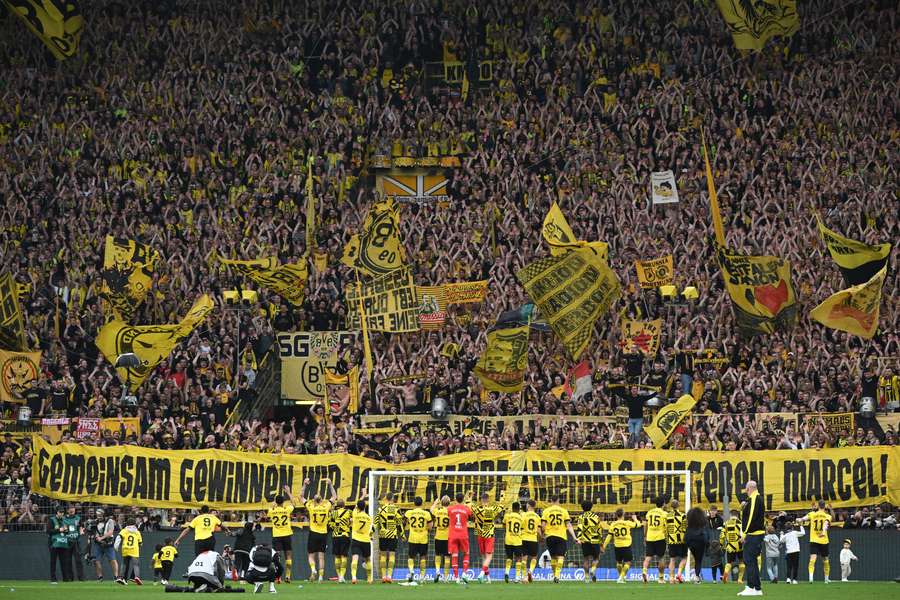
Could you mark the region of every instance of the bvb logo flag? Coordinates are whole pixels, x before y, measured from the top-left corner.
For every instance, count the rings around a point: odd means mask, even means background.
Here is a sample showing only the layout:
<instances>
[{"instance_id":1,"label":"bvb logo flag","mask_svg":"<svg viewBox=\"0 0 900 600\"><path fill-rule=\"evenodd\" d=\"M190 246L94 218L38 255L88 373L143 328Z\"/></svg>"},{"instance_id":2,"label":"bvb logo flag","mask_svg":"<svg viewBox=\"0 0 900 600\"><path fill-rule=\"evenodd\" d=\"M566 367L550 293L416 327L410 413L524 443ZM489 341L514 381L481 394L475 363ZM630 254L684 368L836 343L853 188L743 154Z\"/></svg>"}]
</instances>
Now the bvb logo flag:
<instances>
[{"instance_id":1,"label":"bvb logo flag","mask_svg":"<svg viewBox=\"0 0 900 600\"><path fill-rule=\"evenodd\" d=\"M77 51L84 23L83 17L77 0L3 0L13 14L17 15L36 36L44 43L57 59L63 60L74 55Z\"/></svg>"},{"instance_id":2,"label":"bvb logo flag","mask_svg":"<svg viewBox=\"0 0 900 600\"><path fill-rule=\"evenodd\" d=\"M887 264L891 249L891 244L885 243L874 245L866 244L843 236L825 227L817 213L816 216L819 230L831 256L840 269L846 284L852 286L864 284L870 280Z\"/></svg>"},{"instance_id":3,"label":"bvb logo flag","mask_svg":"<svg viewBox=\"0 0 900 600\"><path fill-rule=\"evenodd\" d=\"M23 317L18 300L18 284L10 273L0 275L0 349L23 351L27 350L25 337Z\"/></svg>"},{"instance_id":4,"label":"bvb logo flag","mask_svg":"<svg viewBox=\"0 0 900 600\"><path fill-rule=\"evenodd\" d=\"M41 352L9 352L0 350L0 401L22 404L26 401L24 394L32 387L37 384L40 374Z\"/></svg>"},{"instance_id":5,"label":"bvb logo flag","mask_svg":"<svg viewBox=\"0 0 900 600\"><path fill-rule=\"evenodd\" d=\"M721 13L728 29L731 33L736 48L740 50L760 50L772 36L792 36L799 28L799 18L796 8L796 0L716 0Z\"/></svg>"},{"instance_id":6,"label":"bvb logo flag","mask_svg":"<svg viewBox=\"0 0 900 600\"><path fill-rule=\"evenodd\" d=\"M516 276L538 308L542 316L563 343L573 360L577 360L590 341L594 324L597 318L608 311L613 302L619 297L621 288L618 278L610 269L605 261L590 248L582 248L570 252L563 256L541 259L518 271Z\"/></svg>"},{"instance_id":7,"label":"bvb logo flag","mask_svg":"<svg viewBox=\"0 0 900 600\"><path fill-rule=\"evenodd\" d=\"M192 332L196 326L212 311L215 305L207 294L199 298L181 321L177 324L133 326L118 320L111 321L101 328L96 339L96 345L111 364L114 364L119 356L126 353L134 353L140 360L140 366L133 368L117 368L120 379L123 383L130 381L131 391L136 390L162 360L166 359L178 343Z\"/></svg>"},{"instance_id":8,"label":"bvb logo flag","mask_svg":"<svg viewBox=\"0 0 900 600\"><path fill-rule=\"evenodd\" d=\"M281 362L281 397L309 404L323 401L326 395L326 375L329 370L334 371L340 358L346 350L356 344L357 332L343 331L323 331L319 332L278 333L277 340Z\"/></svg>"},{"instance_id":9,"label":"bvb logo flag","mask_svg":"<svg viewBox=\"0 0 900 600\"><path fill-rule=\"evenodd\" d=\"M798 310L795 293L791 281L790 262L774 256L748 256L734 253L722 246L717 246L717 257L727 289L732 301L737 327L748 333L771 333L776 330L793 326Z\"/></svg>"},{"instance_id":10,"label":"bvb logo flag","mask_svg":"<svg viewBox=\"0 0 900 600\"><path fill-rule=\"evenodd\" d=\"M635 261L637 274L641 288L655 288L664 285L671 285L674 279L674 263L672 254L656 259Z\"/></svg>"},{"instance_id":11,"label":"bvb logo flag","mask_svg":"<svg viewBox=\"0 0 900 600\"><path fill-rule=\"evenodd\" d=\"M103 268L101 272L102 281L101 294L112 306L117 318L128 322L149 292L156 263L160 257L158 252L147 245L131 240L106 235Z\"/></svg>"},{"instance_id":12,"label":"bvb logo flag","mask_svg":"<svg viewBox=\"0 0 900 600\"><path fill-rule=\"evenodd\" d=\"M887 270L886 264L880 271L867 282L838 292L832 295L816 307L810 313L810 317L828 327L850 333L868 339L873 337L878 327L882 289Z\"/></svg>"},{"instance_id":13,"label":"bvb logo flag","mask_svg":"<svg viewBox=\"0 0 900 600\"><path fill-rule=\"evenodd\" d=\"M441 329L446 321L447 313L446 306L447 308L446 296L443 286L417 286L417 292L419 300L419 321L422 330L428 330L432 331Z\"/></svg>"},{"instance_id":14,"label":"bvb logo flag","mask_svg":"<svg viewBox=\"0 0 900 600\"><path fill-rule=\"evenodd\" d=\"M652 423L644 427L644 430L650 438L653 444L654 448L663 448L671 435L678 426L691 412L697 400L689 394L684 394L675 403L669 404L661 408L656 414Z\"/></svg>"},{"instance_id":15,"label":"bvb logo flag","mask_svg":"<svg viewBox=\"0 0 900 600\"><path fill-rule=\"evenodd\" d=\"M554 202L550 208L544 220L542 228L542 235L550 247L551 256L562 256L571 250L586 247L593 249L596 254L605 261L608 257L608 244L600 241L590 242L577 240L558 204Z\"/></svg>"},{"instance_id":16,"label":"bvb logo flag","mask_svg":"<svg viewBox=\"0 0 900 600\"><path fill-rule=\"evenodd\" d=\"M491 330L487 335L487 341L485 349L474 370L485 390L510 393L520 391L524 384L524 377L527 366L529 326L525 325L519 327Z\"/></svg>"},{"instance_id":17,"label":"bvb logo flag","mask_svg":"<svg viewBox=\"0 0 900 600\"><path fill-rule=\"evenodd\" d=\"M305 258L297 263L279 265L278 257L271 257L252 260L232 260L219 257L222 264L231 266L260 285L268 288L295 305L299 305L303 303L305 287L308 276L308 267Z\"/></svg>"},{"instance_id":18,"label":"bvb logo flag","mask_svg":"<svg viewBox=\"0 0 900 600\"><path fill-rule=\"evenodd\" d=\"M621 327L621 345L624 353L633 354L640 353L646 356L655 357L658 351L660 339L660 335L662 323L661 318L649 321L629 320L623 320Z\"/></svg>"},{"instance_id":19,"label":"bvb logo flag","mask_svg":"<svg viewBox=\"0 0 900 600\"><path fill-rule=\"evenodd\" d=\"M341 262L371 277L379 276L403 267L405 262L405 253L399 235L399 211L391 199L375 204L367 216L361 233L353 235L345 247Z\"/></svg>"}]
</instances>

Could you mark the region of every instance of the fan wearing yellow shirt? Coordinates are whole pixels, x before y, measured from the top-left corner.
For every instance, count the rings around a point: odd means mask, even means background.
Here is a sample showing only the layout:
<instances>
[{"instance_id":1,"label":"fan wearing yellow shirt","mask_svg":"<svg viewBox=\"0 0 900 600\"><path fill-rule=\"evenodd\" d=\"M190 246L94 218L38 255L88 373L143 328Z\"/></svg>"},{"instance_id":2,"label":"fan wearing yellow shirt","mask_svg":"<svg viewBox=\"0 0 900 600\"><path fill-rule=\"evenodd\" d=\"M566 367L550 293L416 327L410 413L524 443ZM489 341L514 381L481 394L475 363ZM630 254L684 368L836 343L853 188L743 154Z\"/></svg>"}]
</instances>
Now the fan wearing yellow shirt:
<instances>
[{"instance_id":1,"label":"fan wearing yellow shirt","mask_svg":"<svg viewBox=\"0 0 900 600\"><path fill-rule=\"evenodd\" d=\"M687 552L685 541L686 525L685 513L679 510L679 502L674 498L670 503L671 511L667 514L666 525L666 538L670 560L669 565L670 583L683 583L682 571L686 568Z\"/></svg>"},{"instance_id":2,"label":"fan wearing yellow shirt","mask_svg":"<svg viewBox=\"0 0 900 600\"><path fill-rule=\"evenodd\" d=\"M352 515L351 524L351 552L352 556L351 567L351 583L356 585L359 560L362 557L367 580L370 585L373 581L371 559L371 535L374 522L368 513L368 507L365 500L359 500Z\"/></svg>"},{"instance_id":3,"label":"fan wearing yellow shirt","mask_svg":"<svg viewBox=\"0 0 900 600\"><path fill-rule=\"evenodd\" d=\"M215 550L215 540L214 533L218 531L225 531L228 535L232 535L227 529L222 527L222 523L218 517L212 513L207 505L203 505L200 509L200 513L190 521L175 540L174 544L176 547L187 534L189 530L193 530L195 542L194 555L198 556L204 552Z\"/></svg>"},{"instance_id":4,"label":"fan wearing yellow shirt","mask_svg":"<svg viewBox=\"0 0 900 600\"><path fill-rule=\"evenodd\" d=\"M632 515L632 520L624 520L624 510L620 508L615 512L616 520L609 524L607 537L600 552L606 549L611 540L614 545L614 553L618 571L618 577L616 583L625 583L625 579L633 559L631 530L642 525L636 515Z\"/></svg>"},{"instance_id":5,"label":"fan wearing yellow shirt","mask_svg":"<svg viewBox=\"0 0 900 600\"><path fill-rule=\"evenodd\" d=\"M604 525L600 515L593 511L593 504L590 500L586 500L581 503L582 512L578 521L578 540L581 545L586 582L588 581L587 574L590 574L590 581L596 582L596 570L599 563L602 532Z\"/></svg>"},{"instance_id":6,"label":"fan wearing yellow shirt","mask_svg":"<svg viewBox=\"0 0 900 600\"><path fill-rule=\"evenodd\" d=\"M536 512L536 502L532 499L528 499L526 506L526 510L522 516L523 527L521 537L522 541L523 563L523 567L526 572L526 577L529 584L533 579L533 574L537 564L538 554L538 536L540 532L541 518Z\"/></svg>"},{"instance_id":7,"label":"fan wearing yellow shirt","mask_svg":"<svg viewBox=\"0 0 900 600\"><path fill-rule=\"evenodd\" d=\"M541 516L542 532L545 538L548 551L551 557L551 565L553 572L553 582L558 584L567 549L567 533L571 535L573 539L577 539L568 511L560 505L558 496L554 494L549 497L550 505L544 509Z\"/></svg>"},{"instance_id":8,"label":"fan wearing yellow shirt","mask_svg":"<svg viewBox=\"0 0 900 600\"><path fill-rule=\"evenodd\" d=\"M350 535L352 515L352 508L347 506L344 500L338 499L330 515L330 527L332 534L332 548L338 580L338 583L344 583L347 569L349 565Z\"/></svg>"},{"instance_id":9,"label":"fan wearing yellow shirt","mask_svg":"<svg viewBox=\"0 0 900 600\"><path fill-rule=\"evenodd\" d=\"M812 583L814 579L815 565L818 557L821 556L825 583L830 583L829 534L832 517L830 513L826 511L826 505L824 500L819 500L817 509L798 519L800 523L809 523L810 529L810 557L808 567L809 582Z\"/></svg>"},{"instance_id":10,"label":"fan wearing yellow shirt","mask_svg":"<svg viewBox=\"0 0 900 600\"><path fill-rule=\"evenodd\" d=\"M419 572L418 579L424 581L426 575L429 531L433 521L431 512L422 508L423 499L418 496L413 500L414 508L407 511L404 516L408 532L408 581L412 582L417 579L414 575L415 559L419 561Z\"/></svg>"},{"instance_id":11,"label":"fan wearing yellow shirt","mask_svg":"<svg viewBox=\"0 0 900 600\"><path fill-rule=\"evenodd\" d=\"M431 508L435 532L434 537L435 573L434 582L439 583L441 576L441 567L443 562L443 577L445 581L449 579L451 564L449 549L448 544L450 521L447 509L451 501L449 496L446 495L441 498L434 501Z\"/></svg>"},{"instance_id":12,"label":"fan wearing yellow shirt","mask_svg":"<svg viewBox=\"0 0 900 600\"><path fill-rule=\"evenodd\" d=\"M652 559L656 559L658 571L658 583L665 583L666 525L668 514L664 507L665 499L662 495L655 499L655 507L648 511L645 516L646 532L646 549L642 569L642 578L645 583L649 582L648 575L648 568Z\"/></svg>"},{"instance_id":13,"label":"fan wearing yellow shirt","mask_svg":"<svg viewBox=\"0 0 900 600\"><path fill-rule=\"evenodd\" d=\"M162 565L160 557L160 553L162 548L162 544L156 544L154 553L151 558L152 564L154 571L154 586L162 579Z\"/></svg>"},{"instance_id":14,"label":"fan wearing yellow shirt","mask_svg":"<svg viewBox=\"0 0 900 600\"><path fill-rule=\"evenodd\" d=\"M525 576L525 566L523 562L523 549L521 536L523 528L523 519L519 502L513 502L508 512L503 516L503 525L505 533L504 545L505 553L504 581L508 583L510 579L509 573L515 564L515 573L514 582L521 582Z\"/></svg>"},{"instance_id":15,"label":"fan wearing yellow shirt","mask_svg":"<svg viewBox=\"0 0 900 600\"><path fill-rule=\"evenodd\" d=\"M114 546L117 551L121 550L123 561L123 571L119 578L116 579L116 583L123 585L127 585L126 579L130 578L132 582L138 585L142 585L140 574L140 561L139 557L140 547L142 543L142 537L140 531L137 529L134 518L130 518L127 525L118 535L115 541Z\"/></svg>"},{"instance_id":16,"label":"fan wearing yellow shirt","mask_svg":"<svg viewBox=\"0 0 900 600\"><path fill-rule=\"evenodd\" d=\"M174 547L172 538L166 537L164 541L163 545L159 552L159 557L161 565L161 578L160 583L164 585L168 584L171 577L172 570L174 565L174 561L178 555L176 548Z\"/></svg>"},{"instance_id":17,"label":"fan wearing yellow shirt","mask_svg":"<svg viewBox=\"0 0 900 600\"><path fill-rule=\"evenodd\" d=\"M337 498L336 490L330 480L326 480L329 491L330 499L326 500L318 493L310 500L308 495L310 484L310 479L306 478L303 483L303 489L298 503L306 508L309 519L309 532L307 543L308 562L311 570L310 581L323 581L324 576L329 517L333 507L333 503ZM286 568L289 572L290 567L286 564Z\"/></svg>"},{"instance_id":18,"label":"fan wearing yellow shirt","mask_svg":"<svg viewBox=\"0 0 900 600\"><path fill-rule=\"evenodd\" d=\"M275 497L273 505L267 511L267 518L269 519L272 531L272 547L274 551L284 553L284 582L290 584L292 563L292 539L293 529L291 523L291 519L294 508L293 503L284 501L290 497L290 487L286 485L284 489L285 495L280 494Z\"/></svg>"}]
</instances>

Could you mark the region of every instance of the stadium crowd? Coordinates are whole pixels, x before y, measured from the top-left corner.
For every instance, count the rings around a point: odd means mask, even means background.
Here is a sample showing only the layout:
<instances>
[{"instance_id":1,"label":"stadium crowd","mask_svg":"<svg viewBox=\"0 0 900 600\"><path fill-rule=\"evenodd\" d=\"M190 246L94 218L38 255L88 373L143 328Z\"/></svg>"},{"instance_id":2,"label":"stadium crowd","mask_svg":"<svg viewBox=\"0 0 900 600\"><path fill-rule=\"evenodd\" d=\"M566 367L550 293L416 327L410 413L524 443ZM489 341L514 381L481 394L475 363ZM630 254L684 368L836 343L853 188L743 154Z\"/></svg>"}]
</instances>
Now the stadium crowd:
<instances>
[{"instance_id":1,"label":"stadium crowd","mask_svg":"<svg viewBox=\"0 0 900 600\"><path fill-rule=\"evenodd\" d=\"M577 416L609 415L647 399L641 386L658 387L662 402L698 390L698 416L673 435L673 447L697 449L798 448L897 442L897 431L870 425L838 435L813 420L782 428L756 424L757 413L855 412L862 397L875 398L883 411L900 409L897 274L888 271L878 335L870 342L825 328L809 320L807 310L844 284L815 233L814 206L834 230L872 243L897 240L897 138L896 5L891 2L804 2L800 32L756 55L740 57L711 2L527 2L500 0L477 3L316 2L298 11L289 2L261 1L236 3L91 3L78 57L55 66L17 20L4 19L0 39L0 244L4 264L21 284L29 346L43 350L41 382L28 397L34 416L139 416L143 432L132 440L113 433L96 443L297 453L354 452L396 462L478 448L559 448L640 446L618 424L581 422ZM338 260L351 233L357 231L374 197L367 167L373 155L458 154L463 166L452 171L450 208L403 207L403 240L419 285L489 279L488 297L474 309L451 307L450 325L440 332L372 336L376 379L422 373L427 377L405 386L379 385L374 398L364 386L360 412L367 416L429 411L422 398L445 395L453 413L475 417L522 414L554 415L527 427L460 437L438 430L374 441L355 435L356 417L327 422L317 412L280 422L225 422L237 399L253 397L256 371L276 332L342 329L344 317L343 287L354 275ZM547 253L539 227L551 201L558 200L579 239L608 241L611 265L623 283L623 297L597 325L586 357L595 371L593 392L576 400L553 393L569 366L551 333L532 337L525 393L482 397L472 370L496 315L529 301L514 272ZM98 294L104 239L107 234L141 240L161 252L151 292L133 322L172 323L205 291L220 303L215 312L141 385L136 406L125 404L120 381L92 342L105 317ZM702 124L710 141L730 247L788 258L802 310L794 329L748 340L739 337L713 256L698 133ZM277 255L286 263L304 257L305 164L312 155L320 213L315 248L328 253L328 269L311 271L306 302L296 307L262 288L253 311L228 311L218 298L236 282L216 259ZM696 303L673 306L638 287L633 260L674 253L678 283L701 289ZM466 97L432 88L422 65L441 61L447 52L467 61L493 60L493 82L473 86ZM660 357L644 363L617 350L617 316L664 316ZM682 201L673 208L648 207L649 174L665 168L675 171ZM28 482L29 444L2 444L0 486ZM6 522L34 518L27 495L7 502ZM693 365L693 350L713 350L725 360L719 369ZM440 351L452 342L459 352L448 358ZM349 359L362 364L360 348Z\"/></svg>"}]
</instances>

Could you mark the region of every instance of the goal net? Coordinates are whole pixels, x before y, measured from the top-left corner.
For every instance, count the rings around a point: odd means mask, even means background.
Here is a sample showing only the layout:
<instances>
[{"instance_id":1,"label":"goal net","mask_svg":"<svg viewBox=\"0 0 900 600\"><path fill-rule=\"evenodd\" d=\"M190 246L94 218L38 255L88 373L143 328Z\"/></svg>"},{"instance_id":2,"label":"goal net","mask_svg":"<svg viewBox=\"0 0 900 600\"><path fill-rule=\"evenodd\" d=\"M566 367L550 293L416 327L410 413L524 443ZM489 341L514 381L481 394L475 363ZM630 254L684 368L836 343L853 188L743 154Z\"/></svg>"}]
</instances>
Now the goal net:
<instances>
[{"instance_id":1,"label":"goal net","mask_svg":"<svg viewBox=\"0 0 900 600\"><path fill-rule=\"evenodd\" d=\"M622 507L628 520L635 514L643 521L643 515L658 495L678 500L680 509L686 513L691 507L691 471L372 471L368 480L369 511L375 525L372 540L372 562L376 578L387 576L405 580L408 576L408 548L406 527L398 540L393 571L386 573L381 571L382 545L379 536L379 512L391 496L401 514L412 508L417 497L422 498L422 508L429 510L446 495L452 502L461 493L474 506L481 504L483 495L487 494L486 503L499 506L502 511L495 520L494 552L489 565L492 580L502 579L506 570L505 534L502 517L515 501L519 503L523 513L529 500L534 500L538 515L550 504L549 498L555 494L571 516L573 528L578 532L583 502L590 501L592 510L607 524L616 520L615 511ZM585 570L581 548L570 536L561 579L566 580L591 579L591 569ZM633 529L633 561L627 579L640 579L645 549L643 526ZM470 561L467 576L471 578L480 574L484 558L479 551L473 520L469 519ZM616 580L617 572L611 542L600 559L595 574L599 580ZM534 575L536 580L548 580L552 578L546 544L541 540L538 550L538 560ZM435 575L435 529L429 532L425 578L432 579ZM640 498L640 490L653 490L653 498ZM648 573L655 580L657 571L655 561ZM413 566L418 577L420 568L418 559Z\"/></svg>"}]
</instances>

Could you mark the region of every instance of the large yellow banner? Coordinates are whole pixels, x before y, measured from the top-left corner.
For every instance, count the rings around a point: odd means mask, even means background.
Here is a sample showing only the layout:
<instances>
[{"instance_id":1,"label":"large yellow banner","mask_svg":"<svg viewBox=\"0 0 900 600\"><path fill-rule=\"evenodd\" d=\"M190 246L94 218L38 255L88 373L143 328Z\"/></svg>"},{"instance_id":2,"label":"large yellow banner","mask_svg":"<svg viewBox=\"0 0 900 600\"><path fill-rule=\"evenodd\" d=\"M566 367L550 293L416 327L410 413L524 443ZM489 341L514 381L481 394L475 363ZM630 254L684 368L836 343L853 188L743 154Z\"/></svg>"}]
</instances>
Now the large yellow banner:
<instances>
[{"instance_id":1,"label":"large yellow banner","mask_svg":"<svg viewBox=\"0 0 900 600\"><path fill-rule=\"evenodd\" d=\"M581 240L577 240L563 213L555 201L545 217L542 227L542 235L550 247L551 256L561 256L572 250L587 247L592 248L604 261L608 259L608 246L607 242L597 241L589 242Z\"/></svg>"},{"instance_id":2,"label":"large yellow banner","mask_svg":"<svg viewBox=\"0 0 900 600\"><path fill-rule=\"evenodd\" d=\"M443 478L386 478L379 487L378 494L397 493L401 505L409 505L418 494L429 504L441 495L472 490L476 485L497 500L528 495L544 507L551 492L560 494L563 504L573 510L584 498L596 502L602 512L621 507L628 511L646 511L660 493L685 501L684 479L670 476L604 475L563 477L566 471L691 470L691 503L705 506L722 503L726 495L734 504L749 479L757 481L768 510L801 510L820 497L836 508L900 502L900 447L876 446L833 449L718 452L661 450L487 451L457 454L396 465L348 454L322 455L259 454L216 450L170 451L133 446L95 447L72 443L52 445L35 435L32 491L53 499L164 508L196 508L204 504L217 509L250 510L268 505L286 484L299 496L305 477L312 481L309 493L326 493L330 481L341 498L356 501L366 488L369 470L426 470L444 474ZM467 476L466 471L556 471L560 476L487 478Z\"/></svg>"},{"instance_id":3,"label":"large yellow banner","mask_svg":"<svg viewBox=\"0 0 900 600\"><path fill-rule=\"evenodd\" d=\"M820 216L816 214L818 228L824 242L831 256L841 271L847 285L852 286L866 283L874 276L887 264L891 249L891 243L871 245L846 237L826 227L823 223Z\"/></svg>"},{"instance_id":4,"label":"large yellow banner","mask_svg":"<svg viewBox=\"0 0 900 600\"><path fill-rule=\"evenodd\" d=\"M367 215L360 234L354 234L345 246L341 262L371 277L376 277L404 267L405 261L405 253L400 236L400 212L392 200L386 200L375 204Z\"/></svg>"},{"instance_id":5,"label":"large yellow banner","mask_svg":"<svg viewBox=\"0 0 900 600\"><path fill-rule=\"evenodd\" d=\"M360 297L364 306L364 312L368 329L373 331L406 332L419 330L419 303L411 269L405 268L393 271L383 276L373 279L367 283L347 284L345 288L346 305L348 309L347 320L347 328L355 330L361 329L361 312L359 306Z\"/></svg>"},{"instance_id":6,"label":"large yellow banner","mask_svg":"<svg viewBox=\"0 0 900 600\"><path fill-rule=\"evenodd\" d=\"M886 275L887 264L867 282L832 294L810 312L810 317L828 327L847 332L868 339L873 337L878 327L883 286Z\"/></svg>"},{"instance_id":7,"label":"large yellow banner","mask_svg":"<svg viewBox=\"0 0 900 600\"><path fill-rule=\"evenodd\" d=\"M744 50L760 50L772 36L792 36L799 28L799 17L796 7L796 0L768 0L764 2L749 2L745 0L716 0L727 28L731 32L736 49Z\"/></svg>"},{"instance_id":8,"label":"large yellow banner","mask_svg":"<svg viewBox=\"0 0 900 600\"><path fill-rule=\"evenodd\" d=\"M72 56L77 52L84 23L83 17L78 2L73 0L3 0L13 14L19 17L32 32L36 36L42 41L57 59L63 60Z\"/></svg>"},{"instance_id":9,"label":"large yellow banner","mask_svg":"<svg viewBox=\"0 0 900 600\"><path fill-rule=\"evenodd\" d=\"M281 367L281 397L309 404L323 401L326 396L326 370L335 368L339 358L344 352L355 345L357 333L348 331L324 331L314 332L280 333L277 337Z\"/></svg>"},{"instance_id":10,"label":"large yellow banner","mask_svg":"<svg viewBox=\"0 0 900 600\"><path fill-rule=\"evenodd\" d=\"M24 322L18 299L18 284L10 273L5 273L0 276L0 348L10 350L26 351L27 347L24 331Z\"/></svg>"},{"instance_id":11,"label":"large yellow banner","mask_svg":"<svg viewBox=\"0 0 900 600\"><path fill-rule=\"evenodd\" d=\"M527 368L529 329L529 324L518 327L491 330L487 335L486 347L476 366L473 370L485 389L492 391L505 392L509 393L522 390L525 372Z\"/></svg>"}]
</instances>

